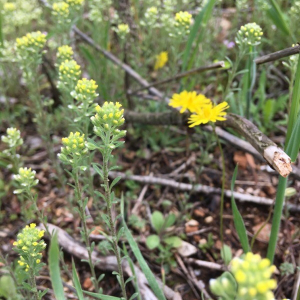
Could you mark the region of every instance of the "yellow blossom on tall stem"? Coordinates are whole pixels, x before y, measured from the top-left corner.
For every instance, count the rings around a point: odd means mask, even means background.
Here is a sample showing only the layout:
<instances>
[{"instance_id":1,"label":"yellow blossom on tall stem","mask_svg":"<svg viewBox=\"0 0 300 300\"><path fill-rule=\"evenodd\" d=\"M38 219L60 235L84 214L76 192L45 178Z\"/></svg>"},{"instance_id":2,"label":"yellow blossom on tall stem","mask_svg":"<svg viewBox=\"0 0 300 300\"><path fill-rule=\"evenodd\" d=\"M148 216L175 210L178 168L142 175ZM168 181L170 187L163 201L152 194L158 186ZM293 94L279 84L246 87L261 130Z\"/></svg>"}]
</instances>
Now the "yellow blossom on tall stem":
<instances>
[{"instance_id":1,"label":"yellow blossom on tall stem","mask_svg":"<svg viewBox=\"0 0 300 300\"><path fill-rule=\"evenodd\" d=\"M156 56L156 60L154 68L154 70L157 70L164 67L168 61L168 52L166 51L164 51L162 52Z\"/></svg>"},{"instance_id":2,"label":"yellow blossom on tall stem","mask_svg":"<svg viewBox=\"0 0 300 300\"><path fill-rule=\"evenodd\" d=\"M219 104L214 106L211 102L209 105L204 106L201 108L196 110L195 113L190 116L188 123L190 123L189 127L193 127L197 125L204 124L211 122L222 121L226 120L225 115L226 117L227 112L224 111L229 108L229 106L227 102L223 102Z\"/></svg>"},{"instance_id":3,"label":"yellow blossom on tall stem","mask_svg":"<svg viewBox=\"0 0 300 300\"><path fill-rule=\"evenodd\" d=\"M198 94L194 91L192 92L184 91L179 94L174 94L171 99L169 105L170 106L176 108L182 107L181 108L180 113L184 113L187 109L191 112L196 112L196 110L211 103L211 100L207 98L203 95L202 94Z\"/></svg>"}]
</instances>

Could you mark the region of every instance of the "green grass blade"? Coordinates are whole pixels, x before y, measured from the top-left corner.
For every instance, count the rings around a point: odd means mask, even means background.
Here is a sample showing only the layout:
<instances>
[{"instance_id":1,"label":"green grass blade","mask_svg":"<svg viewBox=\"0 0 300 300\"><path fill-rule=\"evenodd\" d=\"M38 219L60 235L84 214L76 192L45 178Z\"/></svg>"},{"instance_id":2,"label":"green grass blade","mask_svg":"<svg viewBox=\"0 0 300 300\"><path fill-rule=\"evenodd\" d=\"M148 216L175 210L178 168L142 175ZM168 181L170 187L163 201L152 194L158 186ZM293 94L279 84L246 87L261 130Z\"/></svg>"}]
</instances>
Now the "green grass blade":
<instances>
[{"instance_id":1,"label":"green grass blade","mask_svg":"<svg viewBox=\"0 0 300 300\"><path fill-rule=\"evenodd\" d=\"M298 118L300 103L300 58L298 61L293 91L291 108L289 112L287 133L285 145L285 151L291 158L295 160L299 149L299 140L300 138L298 133L299 131L299 118ZM267 252L267 256L270 261L273 262L276 248L280 225L282 213L285 197L285 191L287 184L287 179L280 176L277 191L276 197L273 217L270 238ZM293 136L294 140L291 137Z\"/></svg>"},{"instance_id":2,"label":"green grass blade","mask_svg":"<svg viewBox=\"0 0 300 300\"><path fill-rule=\"evenodd\" d=\"M272 223L270 238L267 253L267 258L273 263L276 248L278 236L280 225L282 213L283 204L284 204L285 195L285 191L287 184L287 178L281 177L280 175L277 190L275 204Z\"/></svg>"},{"instance_id":3,"label":"green grass blade","mask_svg":"<svg viewBox=\"0 0 300 300\"><path fill-rule=\"evenodd\" d=\"M183 58L182 71L186 71L188 65L192 63L191 59L189 63L189 59L191 56L192 45L196 38L200 30L200 32L199 36L197 40L197 45L202 41L204 34L204 29L212 13L213 8L215 4L216 0L209 0L205 7L203 8L196 18L193 26L190 32L186 46L186 47L183 54ZM197 46L194 51L194 52L197 51ZM193 54L192 57L194 56Z\"/></svg>"},{"instance_id":4,"label":"green grass blade","mask_svg":"<svg viewBox=\"0 0 300 300\"><path fill-rule=\"evenodd\" d=\"M267 12L267 14L272 21L273 21L274 25L278 28L286 35L290 36L291 34L289 27L285 19L284 14L281 10L279 6L276 1L277 0L269 0L271 7Z\"/></svg>"},{"instance_id":5,"label":"green grass blade","mask_svg":"<svg viewBox=\"0 0 300 300\"><path fill-rule=\"evenodd\" d=\"M234 187L238 169L238 165L236 165L233 175L231 183L231 190L232 194L231 199L231 203L235 228L239 237L244 253L248 253L251 249L250 248L248 239L245 225L242 217L237 207L233 194Z\"/></svg>"},{"instance_id":6,"label":"green grass blade","mask_svg":"<svg viewBox=\"0 0 300 300\"><path fill-rule=\"evenodd\" d=\"M132 235L125 222L123 221L124 228L125 230L125 234L129 244L135 256L138 261L141 268L146 277L151 288L154 293L159 300L166 300L166 299L162 290L158 284L153 274L143 256L137 244Z\"/></svg>"},{"instance_id":7,"label":"green grass blade","mask_svg":"<svg viewBox=\"0 0 300 300\"><path fill-rule=\"evenodd\" d=\"M84 293L97 299L106 300L121 300L121 298L112 296L104 295L91 292L85 291L83 291Z\"/></svg>"},{"instance_id":8,"label":"green grass blade","mask_svg":"<svg viewBox=\"0 0 300 300\"><path fill-rule=\"evenodd\" d=\"M286 149L286 152L290 157L293 163L296 160L299 152L300 144L300 114L299 114L295 125L294 126L291 136L290 140Z\"/></svg>"},{"instance_id":9,"label":"green grass blade","mask_svg":"<svg viewBox=\"0 0 300 300\"><path fill-rule=\"evenodd\" d=\"M73 281L79 300L85 300L83 294L83 293L79 279L76 269L75 264L73 258L72 261L72 269Z\"/></svg>"},{"instance_id":10,"label":"green grass blade","mask_svg":"<svg viewBox=\"0 0 300 300\"><path fill-rule=\"evenodd\" d=\"M51 240L49 252L49 265L50 275L52 286L55 296L56 300L64 300L66 299L64 293L62 281L60 273L59 259L60 261L59 254L59 250L58 237L56 232L52 237Z\"/></svg>"},{"instance_id":11,"label":"green grass blade","mask_svg":"<svg viewBox=\"0 0 300 300\"><path fill-rule=\"evenodd\" d=\"M289 113L288 124L286 140L286 142L285 146L287 147L289 141L292 133L295 122L296 122L299 111L300 101L300 58L298 58L297 71L296 69L295 81L293 89L292 100L291 108Z\"/></svg>"},{"instance_id":12,"label":"green grass blade","mask_svg":"<svg viewBox=\"0 0 300 300\"><path fill-rule=\"evenodd\" d=\"M279 232L282 213L283 206L285 198L285 192L287 185L287 179L280 176L278 185L277 190L275 205L272 224L270 237L268 249L267 256L272 263L275 253L278 236ZM294 127L288 144L286 148L286 153L291 157L292 161L295 161L298 155L300 143L300 115L298 115L297 121Z\"/></svg>"},{"instance_id":13,"label":"green grass blade","mask_svg":"<svg viewBox=\"0 0 300 300\"><path fill-rule=\"evenodd\" d=\"M3 30L3 16L1 12L2 11L2 7L0 4L0 10L1 8L0 15L0 47L4 47L4 43Z\"/></svg>"}]
</instances>

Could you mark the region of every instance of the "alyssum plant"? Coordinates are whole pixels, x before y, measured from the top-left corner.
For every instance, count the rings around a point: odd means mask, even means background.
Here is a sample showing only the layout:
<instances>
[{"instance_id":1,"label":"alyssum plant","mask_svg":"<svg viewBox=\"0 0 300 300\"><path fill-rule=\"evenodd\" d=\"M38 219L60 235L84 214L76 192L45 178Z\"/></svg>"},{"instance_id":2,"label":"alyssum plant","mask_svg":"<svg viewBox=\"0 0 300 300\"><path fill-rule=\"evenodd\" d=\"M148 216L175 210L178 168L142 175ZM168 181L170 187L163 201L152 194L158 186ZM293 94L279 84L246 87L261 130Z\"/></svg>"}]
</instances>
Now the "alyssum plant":
<instances>
[{"instance_id":1,"label":"alyssum plant","mask_svg":"<svg viewBox=\"0 0 300 300\"><path fill-rule=\"evenodd\" d=\"M92 155L88 150L97 150L102 154L103 160L102 164L94 164L94 168L101 177L103 182L104 193L97 192L105 201L107 209L107 215L103 214L104 220L111 232L111 238L107 238L111 242L112 248L117 258L118 268L117 277L121 287L123 296L126 299L125 283L121 263L121 254L118 246L118 242L120 235L117 231L115 225L116 221L113 216L113 205L117 202L112 191L113 186L120 180L116 179L109 185L108 173L115 167L110 168L109 165L112 155L112 151L123 143L119 139L125 136L126 130L118 130L124 124L123 111L119 103L105 102L101 108L99 105L95 108L96 114L91 119L94 126L94 133L101 138L99 142L91 140L87 143L84 134L76 133L70 133L69 137L62 139L63 146L59 158L63 163L71 165L71 170L70 174L74 182L75 195L79 208L79 214L82 221L82 228L81 233L89 254L88 262L90 266L92 274L92 280L97 293L98 291L99 281L96 277L95 272L94 265L92 261L92 253L94 249L94 244L90 244L89 239L90 232L87 227L86 220L86 209L88 198L83 195L85 190L80 183L80 174L88 169L90 166L86 164L88 155Z\"/></svg>"}]
</instances>

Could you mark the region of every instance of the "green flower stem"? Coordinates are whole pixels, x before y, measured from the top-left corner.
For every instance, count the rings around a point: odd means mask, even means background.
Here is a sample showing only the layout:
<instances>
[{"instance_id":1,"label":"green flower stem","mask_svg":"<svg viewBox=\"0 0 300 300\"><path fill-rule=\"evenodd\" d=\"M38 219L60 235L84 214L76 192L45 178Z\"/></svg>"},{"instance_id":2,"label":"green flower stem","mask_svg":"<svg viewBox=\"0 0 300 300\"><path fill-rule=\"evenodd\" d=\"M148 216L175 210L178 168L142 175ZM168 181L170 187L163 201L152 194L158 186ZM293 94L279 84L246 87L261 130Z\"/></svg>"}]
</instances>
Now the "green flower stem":
<instances>
[{"instance_id":1,"label":"green flower stem","mask_svg":"<svg viewBox=\"0 0 300 300\"><path fill-rule=\"evenodd\" d=\"M40 300L40 297L39 296L37 287L34 273L33 269L30 266L29 271L29 281L32 288L32 292L34 297L34 300Z\"/></svg>"},{"instance_id":2,"label":"green flower stem","mask_svg":"<svg viewBox=\"0 0 300 300\"><path fill-rule=\"evenodd\" d=\"M110 137L110 133L106 133L106 139L104 147L106 148L103 153L103 176L104 182L105 196L105 200L107 204L107 210L110 227L112 238L113 243L113 247L117 260L118 267L118 271L120 278L120 283L124 299L127 299L123 272L120 252L119 249L117 239L116 229L114 223L115 223L113 219L113 212L111 200L111 196L109 183L108 172L108 166L110 154L109 150L106 150L110 148L108 148Z\"/></svg>"},{"instance_id":3,"label":"green flower stem","mask_svg":"<svg viewBox=\"0 0 300 300\"><path fill-rule=\"evenodd\" d=\"M225 102L229 94L230 88L234 79L235 78L238 67L245 53L245 51L243 50L239 50L237 58L232 67L232 69L230 73L229 72L228 80L226 85L225 90L223 94L223 99Z\"/></svg>"},{"instance_id":4,"label":"green flower stem","mask_svg":"<svg viewBox=\"0 0 300 300\"><path fill-rule=\"evenodd\" d=\"M38 64L35 64L31 71L26 68L24 70L27 79L29 80L28 85L30 97L32 100L34 107L33 112L36 118L37 126L38 131L42 138L45 143L47 153L57 172L58 177L60 182L64 185L65 179L63 175L56 156L53 150L53 145L50 134L50 130L47 115L43 108L42 104L42 100L40 94L40 90L39 77L34 75L32 71L38 69Z\"/></svg>"},{"instance_id":5,"label":"green flower stem","mask_svg":"<svg viewBox=\"0 0 300 300\"><path fill-rule=\"evenodd\" d=\"M47 225L47 222L45 222L45 219L43 215L39 209L37 205L37 202L32 193L29 187L26 191L26 195L28 200L34 205L35 213L36 211L39 220L43 225L49 237L53 236L51 235Z\"/></svg>"},{"instance_id":6,"label":"green flower stem","mask_svg":"<svg viewBox=\"0 0 300 300\"><path fill-rule=\"evenodd\" d=\"M254 62L255 54L255 50L254 46L250 46L249 49L249 55L247 63L248 75L248 87L247 91L246 108L246 118L249 119L250 115L250 107L252 99L252 92L254 87L256 74L256 63Z\"/></svg>"},{"instance_id":7,"label":"green flower stem","mask_svg":"<svg viewBox=\"0 0 300 300\"><path fill-rule=\"evenodd\" d=\"M94 285L95 291L98 292L99 288L94 265L92 259L92 252L91 245L89 239L89 233L86 222L86 217L84 201L82 199L82 192L81 187L79 182L79 178L78 169L76 165L74 165L72 169L73 169L73 176L75 183L75 195L76 195L79 207L79 211L83 229L82 234L83 232L83 237L88 253L88 262L91 270L92 276L92 281Z\"/></svg>"},{"instance_id":8,"label":"green flower stem","mask_svg":"<svg viewBox=\"0 0 300 300\"><path fill-rule=\"evenodd\" d=\"M217 141L218 146L220 151L222 164L222 186L221 193L220 212L220 237L222 245L223 245L224 241L224 236L223 221L224 203L225 182L226 174L225 165L225 161L223 149L219 138L216 132L216 128L214 124L213 126L214 134L215 134Z\"/></svg>"}]
</instances>

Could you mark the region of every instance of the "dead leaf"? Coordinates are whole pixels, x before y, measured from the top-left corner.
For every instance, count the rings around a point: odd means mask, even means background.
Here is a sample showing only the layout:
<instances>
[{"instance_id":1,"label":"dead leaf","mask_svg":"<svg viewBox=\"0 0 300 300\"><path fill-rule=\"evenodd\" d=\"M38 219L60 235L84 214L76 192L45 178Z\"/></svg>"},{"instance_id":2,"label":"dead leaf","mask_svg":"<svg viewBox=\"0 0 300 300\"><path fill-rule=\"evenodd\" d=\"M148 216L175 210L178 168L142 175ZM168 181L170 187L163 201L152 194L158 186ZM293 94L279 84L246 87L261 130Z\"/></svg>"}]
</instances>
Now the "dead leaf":
<instances>
[{"instance_id":1,"label":"dead leaf","mask_svg":"<svg viewBox=\"0 0 300 300\"><path fill-rule=\"evenodd\" d=\"M206 213L204 209L202 208L198 208L194 210L194 212L195 216L200 217L204 217Z\"/></svg>"},{"instance_id":2,"label":"dead leaf","mask_svg":"<svg viewBox=\"0 0 300 300\"><path fill-rule=\"evenodd\" d=\"M270 237L271 228L271 224L267 223L261 230L257 237L257 239L264 242L268 242ZM252 228L252 229L255 235L258 231L263 225L265 223L260 223L258 224Z\"/></svg>"},{"instance_id":3,"label":"dead leaf","mask_svg":"<svg viewBox=\"0 0 300 300\"><path fill-rule=\"evenodd\" d=\"M247 159L245 155L246 154L240 151L236 151L234 154L234 155L233 159L235 163L239 165L240 168L245 169L247 168L247 163L248 165Z\"/></svg>"},{"instance_id":4,"label":"dead leaf","mask_svg":"<svg viewBox=\"0 0 300 300\"><path fill-rule=\"evenodd\" d=\"M84 290L85 289L90 289L93 285L93 284L90 278L89 277L85 279L83 283Z\"/></svg>"},{"instance_id":5,"label":"dead leaf","mask_svg":"<svg viewBox=\"0 0 300 300\"><path fill-rule=\"evenodd\" d=\"M95 229L90 233L96 235L102 234L100 233L105 231L104 230L101 226L96 226Z\"/></svg>"},{"instance_id":6,"label":"dead leaf","mask_svg":"<svg viewBox=\"0 0 300 300\"><path fill-rule=\"evenodd\" d=\"M245 153L246 158L248 163L251 168L255 170L257 168L254 158L251 154L247 153Z\"/></svg>"}]
</instances>

